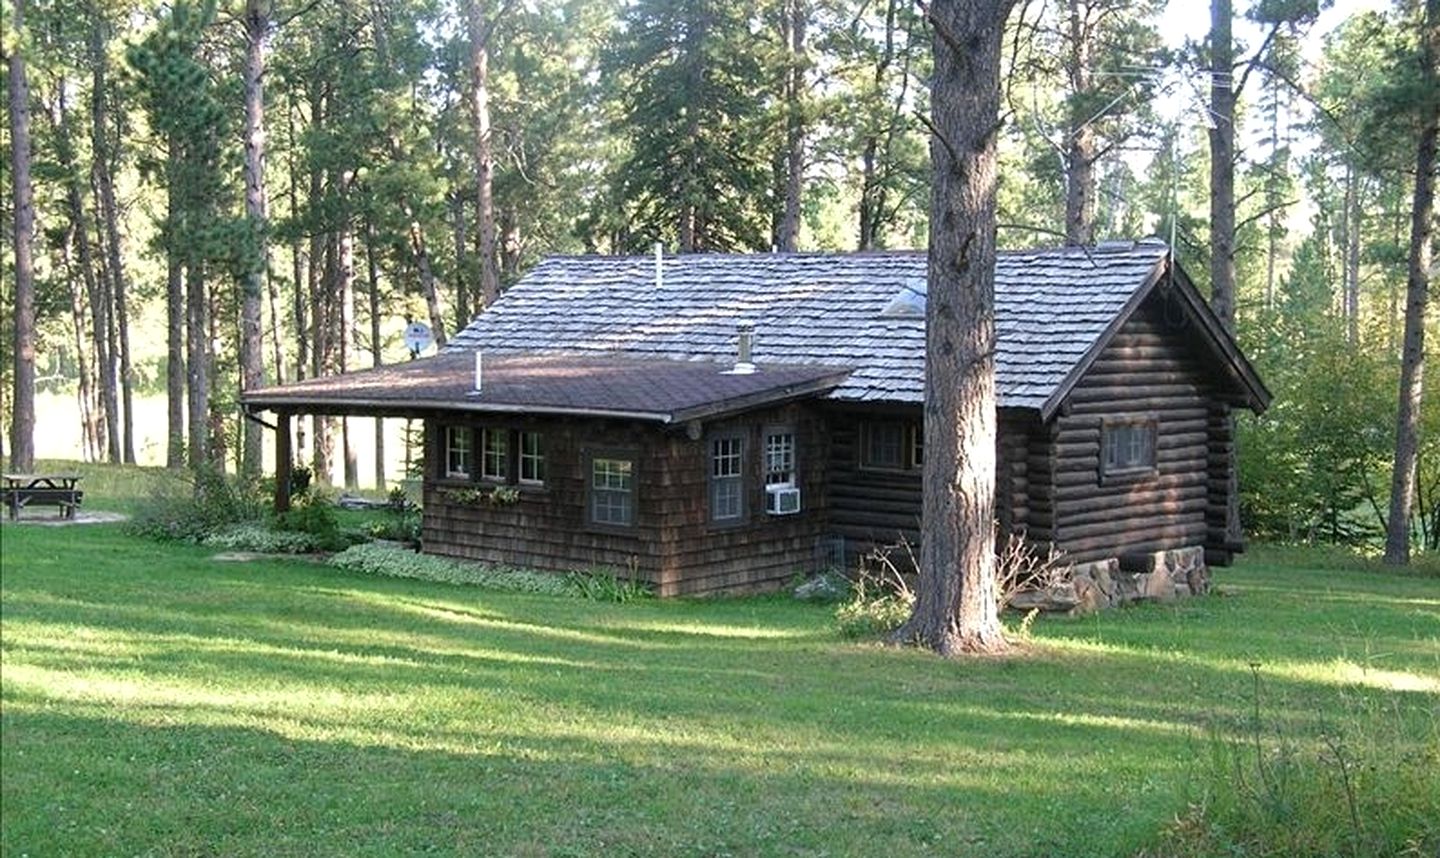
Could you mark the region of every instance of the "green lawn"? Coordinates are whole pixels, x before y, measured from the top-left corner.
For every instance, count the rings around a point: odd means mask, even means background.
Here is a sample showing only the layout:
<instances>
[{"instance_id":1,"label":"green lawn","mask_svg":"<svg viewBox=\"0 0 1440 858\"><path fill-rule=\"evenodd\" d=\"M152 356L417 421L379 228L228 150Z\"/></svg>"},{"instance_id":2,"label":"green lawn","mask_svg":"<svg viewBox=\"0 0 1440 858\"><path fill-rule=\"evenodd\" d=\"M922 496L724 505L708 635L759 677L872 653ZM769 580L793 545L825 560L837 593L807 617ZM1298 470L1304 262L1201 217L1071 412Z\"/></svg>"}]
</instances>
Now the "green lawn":
<instances>
[{"instance_id":1,"label":"green lawn","mask_svg":"<svg viewBox=\"0 0 1440 858\"><path fill-rule=\"evenodd\" d=\"M1148 848L1195 795L1213 750L1212 730L1243 736L1254 706L1252 663L1258 663L1266 741L1313 742L1322 732L1380 728L1430 748L1440 722L1440 579L1304 566L1303 556L1270 551L1218 576L1224 594L1170 606L1147 606L1084 619L1039 619L1025 653L1007 659L955 662L838 638L830 610L778 598L602 604L345 574L302 562L219 563L205 549L142 542L115 525L39 528L3 527L0 750L0 854L225 854L816 855L1117 855ZM1427 798L1440 814L1440 777ZM86 507L105 502L98 484Z\"/></svg>"}]
</instances>

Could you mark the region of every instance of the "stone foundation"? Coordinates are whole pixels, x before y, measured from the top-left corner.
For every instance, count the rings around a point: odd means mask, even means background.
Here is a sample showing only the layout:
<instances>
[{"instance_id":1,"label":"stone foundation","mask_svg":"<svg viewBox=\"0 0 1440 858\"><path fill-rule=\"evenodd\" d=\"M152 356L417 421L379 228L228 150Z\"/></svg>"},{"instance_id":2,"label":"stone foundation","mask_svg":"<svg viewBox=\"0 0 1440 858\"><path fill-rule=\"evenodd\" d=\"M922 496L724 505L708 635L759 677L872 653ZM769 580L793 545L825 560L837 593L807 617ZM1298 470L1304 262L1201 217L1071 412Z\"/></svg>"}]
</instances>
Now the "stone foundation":
<instances>
[{"instance_id":1,"label":"stone foundation","mask_svg":"<svg viewBox=\"0 0 1440 858\"><path fill-rule=\"evenodd\" d=\"M1018 594L1010 603L1010 608L1025 611L1034 609L1075 614L1088 613L1138 601L1171 601L1177 598L1208 593L1210 589L1210 574L1205 562L1203 547L1192 547L1142 554L1134 554L1076 565L1071 569L1069 581L1040 590Z\"/></svg>"}]
</instances>

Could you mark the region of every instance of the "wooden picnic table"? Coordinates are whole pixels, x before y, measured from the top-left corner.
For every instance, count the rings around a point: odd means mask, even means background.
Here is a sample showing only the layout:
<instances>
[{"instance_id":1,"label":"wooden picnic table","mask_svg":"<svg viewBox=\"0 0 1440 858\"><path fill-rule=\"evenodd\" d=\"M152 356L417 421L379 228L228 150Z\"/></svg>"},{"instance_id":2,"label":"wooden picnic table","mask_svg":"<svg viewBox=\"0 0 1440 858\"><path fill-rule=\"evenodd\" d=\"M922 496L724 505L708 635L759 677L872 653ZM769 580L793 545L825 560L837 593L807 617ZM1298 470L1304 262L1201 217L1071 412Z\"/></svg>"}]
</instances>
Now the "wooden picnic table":
<instances>
[{"instance_id":1,"label":"wooden picnic table","mask_svg":"<svg viewBox=\"0 0 1440 858\"><path fill-rule=\"evenodd\" d=\"M10 519L17 519L21 509L30 504L51 505L60 507L62 517L73 518L76 510L83 498L83 492L77 488L82 475L65 473L49 474L7 474L0 474L0 495L8 508Z\"/></svg>"}]
</instances>

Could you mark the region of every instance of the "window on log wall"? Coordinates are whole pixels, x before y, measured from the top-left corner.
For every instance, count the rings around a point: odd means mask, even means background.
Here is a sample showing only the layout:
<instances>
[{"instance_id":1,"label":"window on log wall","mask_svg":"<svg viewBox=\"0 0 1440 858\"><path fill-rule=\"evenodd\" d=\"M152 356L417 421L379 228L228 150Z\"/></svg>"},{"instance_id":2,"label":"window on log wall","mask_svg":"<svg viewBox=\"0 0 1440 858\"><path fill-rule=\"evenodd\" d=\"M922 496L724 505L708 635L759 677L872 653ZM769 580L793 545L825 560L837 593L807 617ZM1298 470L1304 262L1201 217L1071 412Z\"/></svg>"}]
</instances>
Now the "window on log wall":
<instances>
[{"instance_id":1,"label":"window on log wall","mask_svg":"<svg viewBox=\"0 0 1440 858\"><path fill-rule=\"evenodd\" d=\"M921 469L923 465L923 432L918 424L899 421L866 421L860 425L860 466L866 469L900 471Z\"/></svg>"},{"instance_id":2,"label":"window on log wall","mask_svg":"<svg viewBox=\"0 0 1440 858\"><path fill-rule=\"evenodd\" d=\"M545 479L545 461L542 445L542 433L531 431L519 431L519 481L524 484L539 485L543 484Z\"/></svg>"},{"instance_id":3,"label":"window on log wall","mask_svg":"<svg viewBox=\"0 0 1440 858\"><path fill-rule=\"evenodd\" d=\"M1155 445L1157 426L1155 419L1126 419L1122 420L1107 420L1102 423L1100 473L1102 477L1121 477L1143 476L1152 472L1156 469Z\"/></svg>"}]
</instances>

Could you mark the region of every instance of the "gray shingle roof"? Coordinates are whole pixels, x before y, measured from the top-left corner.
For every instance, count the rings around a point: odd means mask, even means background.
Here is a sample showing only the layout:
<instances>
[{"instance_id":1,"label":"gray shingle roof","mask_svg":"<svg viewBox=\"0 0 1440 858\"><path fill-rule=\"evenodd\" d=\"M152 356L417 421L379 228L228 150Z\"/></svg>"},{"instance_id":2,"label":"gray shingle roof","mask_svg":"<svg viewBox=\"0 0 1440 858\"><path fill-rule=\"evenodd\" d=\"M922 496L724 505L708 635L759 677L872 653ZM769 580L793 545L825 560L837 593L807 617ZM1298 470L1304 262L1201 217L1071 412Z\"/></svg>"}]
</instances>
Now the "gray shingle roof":
<instances>
[{"instance_id":1,"label":"gray shingle roof","mask_svg":"<svg viewBox=\"0 0 1440 858\"><path fill-rule=\"evenodd\" d=\"M663 285L656 289L653 257L554 257L544 260L452 340L446 350L485 349L487 353L612 351L640 356L713 361L733 360L737 321L755 323L755 362L823 364L853 367L852 375L829 396L841 400L923 402L924 319L880 315L904 287L926 277L926 254L910 252L666 256L663 262ZM1000 253L996 270L997 378L1001 407L1039 408L1164 260L1168 248L1158 241Z\"/></svg>"}]
</instances>

